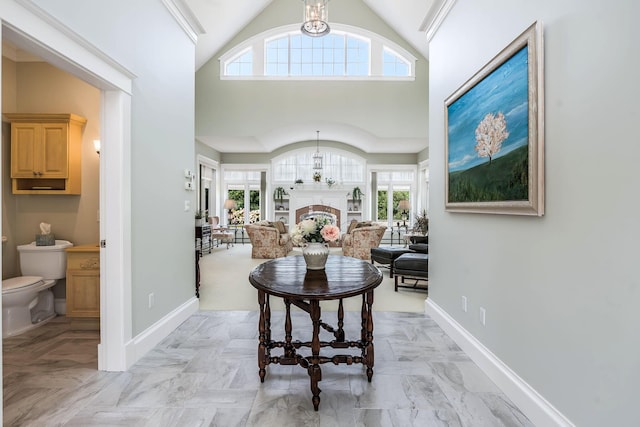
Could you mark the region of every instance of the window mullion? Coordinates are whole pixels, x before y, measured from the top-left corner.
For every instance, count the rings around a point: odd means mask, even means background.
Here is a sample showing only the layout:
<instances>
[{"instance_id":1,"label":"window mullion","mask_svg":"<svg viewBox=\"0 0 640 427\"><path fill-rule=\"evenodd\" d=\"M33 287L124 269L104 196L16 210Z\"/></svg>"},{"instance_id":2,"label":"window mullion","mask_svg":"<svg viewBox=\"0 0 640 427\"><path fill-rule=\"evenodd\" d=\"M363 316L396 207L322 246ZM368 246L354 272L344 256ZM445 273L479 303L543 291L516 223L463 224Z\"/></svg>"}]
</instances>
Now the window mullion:
<instances>
[{"instance_id":1,"label":"window mullion","mask_svg":"<svg viewBox=\"0 0 640 427\"><path fill-rule=\"evenodd\" d=\"M346 34L343 38L343 53L344 57L343 62L343 76L347 76L347 64L348 52L347 38Z\"/></svg>"},{"instance_id":2,"label":"window mullion","mask_svg":"<svg viewBox=\"0 0 640 427\"><path fill-rule=\"evenodd\" d=\"M291 52L292 48L291 38L291 34L288 34L288 76L292 76L292 56Z\"/></svg>"}]
</instances>

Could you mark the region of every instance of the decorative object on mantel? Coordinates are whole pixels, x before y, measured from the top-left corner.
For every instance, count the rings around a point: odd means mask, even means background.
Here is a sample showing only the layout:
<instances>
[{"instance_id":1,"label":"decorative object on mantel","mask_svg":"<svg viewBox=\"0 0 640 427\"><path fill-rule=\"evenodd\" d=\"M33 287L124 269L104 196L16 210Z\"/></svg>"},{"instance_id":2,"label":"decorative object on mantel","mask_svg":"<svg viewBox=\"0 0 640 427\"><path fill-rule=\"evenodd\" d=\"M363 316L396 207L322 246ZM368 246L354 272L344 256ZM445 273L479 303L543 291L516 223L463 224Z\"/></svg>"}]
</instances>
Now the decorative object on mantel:
<instances>
[{"instance_id":1,"label":"decorative object on mantel","mask_svg":"<svg viewBox=\"0 0 640 427\"><path fill-rule=\"evenodd\" d=\"M335 180L332 178L326 178L325 181L327 184L330 189L335 183Z\"/></svg>"},{"instance_id":2,"label":"decorative object on mantel","mask_svg":"<svg viewBox=\"0 0 640 427\"><path fill-rule=\"evenodd\" d=\"M332 242L337 241L340 237L340 230L336 225L332 225L327 218L317 218L315 219L307 219L300 222L295 226L291 232L291 238L294 245L302 246L302 251L308 270L324 270L329 253L328 242Z\"/></svg>"},{"instance_id":3,"label":"decorative object on mantel","mask_svg":"<svg viewBox=\"0 0 640 427\"><path fill-rule=\"evenodd\" d=\"M321 37L330 33L330 27L328 23L328 4L329 0L303 0L304 5L303 14L303 23L301 27L301 32L305 35L312 37Z\"/></svg>"},{"instance_id":4,"label":"decorative object on mantel","mask_svg":"<svg viewBox=\"0 0 640 427\"><path fill-rule=\"evenodd\" d=\"M316 152L313 156L313 168L315 172L314 173L314 181L315 179L316 172L319 173L323 168L323 156L320 154L319 149L319 131L315 131L317 132L317 148Z\"/></svg>"},{"instance_id":5,"label":"decorative object on mantel","mask_svg":"<svg viewBox=\"0 0 640 427\"><path fill-rule=\"evenodd\" d=\"M305 182L301 179L296 179L295 182L295 184L302 184Z\"/></svg>"},{"instance_id":6,"label":"decorative object on mantel","mask_svg":"<svg viewBox=\"0 0 640 427\"><path fill-rule=\"evenodd\" d=\"M320 183L322 176L320 172L314 172L313 177L314 182Z\"/></svg>"}]
</instances>

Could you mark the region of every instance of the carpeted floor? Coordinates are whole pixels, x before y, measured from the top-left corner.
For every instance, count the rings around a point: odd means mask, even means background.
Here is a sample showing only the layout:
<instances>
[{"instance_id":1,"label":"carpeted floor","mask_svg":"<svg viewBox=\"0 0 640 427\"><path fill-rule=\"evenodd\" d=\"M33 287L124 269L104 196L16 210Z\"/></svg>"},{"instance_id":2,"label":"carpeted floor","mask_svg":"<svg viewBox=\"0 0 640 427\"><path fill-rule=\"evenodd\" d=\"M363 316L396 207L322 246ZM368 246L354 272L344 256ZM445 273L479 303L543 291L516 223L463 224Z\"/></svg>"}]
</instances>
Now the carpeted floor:
<instances>
[{"instance_id":1,"label":"carpeted floor","mask_svg":"<svg viewBox=\"0 0 640 427\"><path fill-rule=\"evenodd\" d=\"M248 280L249 273L254 267L268 260L251 258L251 244L237 244L228 249L223 245L213 249L212 254L206 254L201 258L200 265L201 274L200 305L200 310L257 310L257 292ZM383 282L375 289L374 311L417 312L424 313L427 294L424 290L401 289L395 293L393 279L389 279L389 271L385 268L381 268L384 278ZM349 311L359 311L361 306L361 298L351 298L344 301L345 309ZM327 301L322 304L323 310L337 310L337 302ZM273 298L271 308L275 310L283 310L283 305L279 298ZM300 248L295 248L288 256L301 255ZM341 248L331 248L332 254L341 254Z\"/></svg>"}]
</instances>

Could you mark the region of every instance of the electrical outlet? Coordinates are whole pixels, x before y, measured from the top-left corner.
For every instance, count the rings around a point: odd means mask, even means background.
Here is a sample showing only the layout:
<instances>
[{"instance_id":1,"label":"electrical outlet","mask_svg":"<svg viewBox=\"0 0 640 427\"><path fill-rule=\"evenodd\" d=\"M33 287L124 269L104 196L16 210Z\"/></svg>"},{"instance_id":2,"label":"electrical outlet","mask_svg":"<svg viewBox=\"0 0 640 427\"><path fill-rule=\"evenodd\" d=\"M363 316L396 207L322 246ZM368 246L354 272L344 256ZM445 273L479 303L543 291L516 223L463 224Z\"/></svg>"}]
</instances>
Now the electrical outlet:
<instances>
[{"instance_id":1,"label":"electrical outlet","mask_svg":"<svg viewBox=\"0 0 640 427\"><path fill-rule=\"evenodd\" d=\"M190 202L189 200L185 200L184 203L184 211L187 212L190 210Z\"/></svg>"},{"instance_id":2,"label":"electrical outlet","mask_svg":"<svg viewBox=\"0 0 640 427\"><path fill-rule=\"evenodd\" d=\"M479 312L480 318L480 322L484 327L486 323L486 312L485 308L481 307L480 307Z\"/></svg>"},{"instance_id":3,"label":"electrical outlet","mask_svg":"<svg viewBox=\"0 0 640 427\"><path fill-rule=\"evenodd\" d=\"M468 308L467 302L467 298L466 296L462 296L461 301L461 307L463 312L467 312Z\"/></svg>"},{"instance_id":4,"label":"electrical outlet","mask_svg":"<svg viewBox=\"0 0 640 427\"><path fill-rule=\"evenodd\" d=\"M154 304L154 293L150 293L148 296L148 307L149 309L153 308Z\"/></svg>"}]
</instances>

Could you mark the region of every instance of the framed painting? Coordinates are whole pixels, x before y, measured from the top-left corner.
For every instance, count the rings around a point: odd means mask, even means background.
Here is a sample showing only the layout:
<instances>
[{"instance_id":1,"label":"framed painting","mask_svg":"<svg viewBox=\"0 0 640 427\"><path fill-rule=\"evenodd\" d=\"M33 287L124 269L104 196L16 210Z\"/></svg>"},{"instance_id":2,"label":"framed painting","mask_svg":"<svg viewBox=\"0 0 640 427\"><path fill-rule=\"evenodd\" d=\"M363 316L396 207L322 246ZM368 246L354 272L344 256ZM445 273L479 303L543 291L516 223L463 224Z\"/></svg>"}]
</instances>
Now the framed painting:
<instances>
[{"instance_id":1,"label":"framed painting","mask_svg":"<svg viewBox=\"0 0 640 427\"><path fill-rule=\"evenodd\" d=\"M544 212L544 114L542 25L536 21L445 101L445 155L446 173L445 210L453 212L463 212L543 216Z\"/></svg>"}]
</instances>

